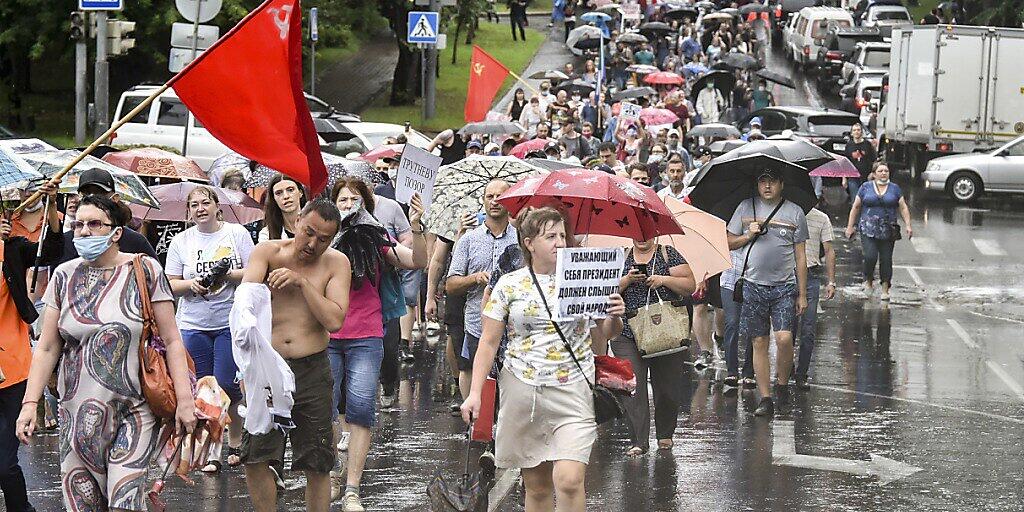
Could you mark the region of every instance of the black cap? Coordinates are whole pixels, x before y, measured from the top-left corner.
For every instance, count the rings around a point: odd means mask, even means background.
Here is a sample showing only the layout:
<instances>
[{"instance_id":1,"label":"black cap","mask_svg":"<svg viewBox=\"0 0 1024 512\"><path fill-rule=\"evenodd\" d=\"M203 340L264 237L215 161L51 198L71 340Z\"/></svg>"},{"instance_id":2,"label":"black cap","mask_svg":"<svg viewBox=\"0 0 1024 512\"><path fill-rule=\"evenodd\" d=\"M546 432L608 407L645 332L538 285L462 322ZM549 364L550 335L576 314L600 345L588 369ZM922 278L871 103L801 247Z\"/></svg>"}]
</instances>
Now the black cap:
<instances>
[{"instance_id":1,"label":"black cap","mask_svg":"<svg viewBox=\"0 0 1024 512\"><path fill-rule=\"evenodd\" d=\"M79 193L85 187L89 185L95 186L100 188L107 192L113 192L116 188L111 174L106 170L95 168L89 168L80 174L78 187Z\"/></svg>"},{"instance_id":2,"label":"black cap","mask_svg":"<svg viewBox=\"0 0 1024 512\"><path fill-rule=\"evenodd\" d=\"M765 169L758 174L757 179L759 181L765 178L777 180L781 180L781 175L776 171L772 169Z\"/></svg>"}]
</instances>

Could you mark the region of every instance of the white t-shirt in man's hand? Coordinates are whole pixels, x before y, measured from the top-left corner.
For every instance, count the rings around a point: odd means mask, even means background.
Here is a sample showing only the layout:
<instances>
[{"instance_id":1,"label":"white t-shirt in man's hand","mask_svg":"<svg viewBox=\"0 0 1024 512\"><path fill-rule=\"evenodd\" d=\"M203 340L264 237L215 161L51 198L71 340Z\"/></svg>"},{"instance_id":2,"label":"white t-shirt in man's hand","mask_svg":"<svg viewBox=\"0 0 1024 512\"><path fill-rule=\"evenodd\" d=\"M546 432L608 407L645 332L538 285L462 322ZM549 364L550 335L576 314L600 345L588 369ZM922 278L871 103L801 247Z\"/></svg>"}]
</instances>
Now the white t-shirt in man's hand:
<instances>
[{"instance_id":1,"label":"white t-shirt in man's hand","mask_svg":"<svg viewBox=\"0 0 1024 512\"><path fill-rule=\"evenodd\" d=\"M245 267L253 250L254 245L247 229L241 225L225 222L219 231L212 233L203 233L193 226L175 236L171 241L166 260L165 271L168 275L180 275L184 280L193 279L207 274L212 266L221 259L231 258L231 269L241 269ZM195 296L191 291L187 292L180 298L177 314L178 325L181 329L204 330L215 330L228 327L228 318L233 302L235 285L229 283L223 286L218 286L205 296Z\"/></svg>"}]
</instances>

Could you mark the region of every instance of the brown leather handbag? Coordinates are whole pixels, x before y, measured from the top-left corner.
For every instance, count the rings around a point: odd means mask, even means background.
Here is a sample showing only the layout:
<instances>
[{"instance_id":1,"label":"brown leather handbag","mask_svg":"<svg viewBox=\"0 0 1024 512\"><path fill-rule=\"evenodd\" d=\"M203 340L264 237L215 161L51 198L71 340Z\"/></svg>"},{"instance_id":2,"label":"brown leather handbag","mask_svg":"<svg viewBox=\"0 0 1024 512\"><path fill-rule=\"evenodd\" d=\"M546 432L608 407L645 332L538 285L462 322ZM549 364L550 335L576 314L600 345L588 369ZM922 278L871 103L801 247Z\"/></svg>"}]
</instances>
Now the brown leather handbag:
<instances>
[{"instance_id":1,"label":"brown leather handbag","mask_svg":"<svg viewBox=\"0 0 1024 512\"><path fill-rule=\"evenodd\" d=\"M142 254L134 255L132 263L137 286L139 291L143 321L143 328L139 346L140 354L140 384L143 394L153 413L158 419L173 420L176 414L177 400L173 381L170 375L166 357L166 348L154 317L148 283L143 266ZM186 354L188 364L194 390L195 367L191 357Z\"/></svg>"}]
</instances>

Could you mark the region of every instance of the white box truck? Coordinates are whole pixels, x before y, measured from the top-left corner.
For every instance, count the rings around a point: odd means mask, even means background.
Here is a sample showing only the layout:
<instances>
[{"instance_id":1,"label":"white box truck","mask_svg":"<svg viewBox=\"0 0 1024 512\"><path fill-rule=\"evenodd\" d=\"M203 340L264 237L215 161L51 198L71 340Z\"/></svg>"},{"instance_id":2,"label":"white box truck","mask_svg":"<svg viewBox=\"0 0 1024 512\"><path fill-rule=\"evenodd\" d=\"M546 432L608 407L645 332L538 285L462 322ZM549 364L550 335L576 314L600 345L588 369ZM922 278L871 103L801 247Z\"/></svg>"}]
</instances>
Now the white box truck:
<instances>
[{"instance_id":1,"label":"white box truck","mask_svg":"<svg viewBox=\"0 0 1024 512\"><path fill-rule=\"evenodd\" d=\"M931 158L948 154L968 153L993 149L1024 133L1024 66L1020 58L1024 53L1024 30L994 27L933 25L893 29L888 85L885 89L881 124L885 154L888 162L905 165L914 177L919 176Z\"/></svg>"}]
</instances>

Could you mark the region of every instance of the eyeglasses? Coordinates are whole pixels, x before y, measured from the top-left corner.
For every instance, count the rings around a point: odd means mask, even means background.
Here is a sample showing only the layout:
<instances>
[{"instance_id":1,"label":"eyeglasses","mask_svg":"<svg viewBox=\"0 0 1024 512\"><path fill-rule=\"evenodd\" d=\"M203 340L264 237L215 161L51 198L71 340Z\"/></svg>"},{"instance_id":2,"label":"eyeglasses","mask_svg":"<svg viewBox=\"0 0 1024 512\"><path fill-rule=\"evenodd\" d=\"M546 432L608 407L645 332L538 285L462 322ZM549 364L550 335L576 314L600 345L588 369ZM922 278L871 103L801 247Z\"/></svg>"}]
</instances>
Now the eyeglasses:
<instances>
[{"instance_id":1,"label":"eyeglasses","mask_svg":"<svg viewBox=\"0 0 1024 512\"><path fill-rule=\"evenodd\" d=\"M115 225L98 220L94 219L95 220L84 221L74 221L70 224L74 231L80 231L84 227L88 227L90 231L94 231L98 230L102 227L105 226L113 228Z\"/></svg>"}]
</instances>

